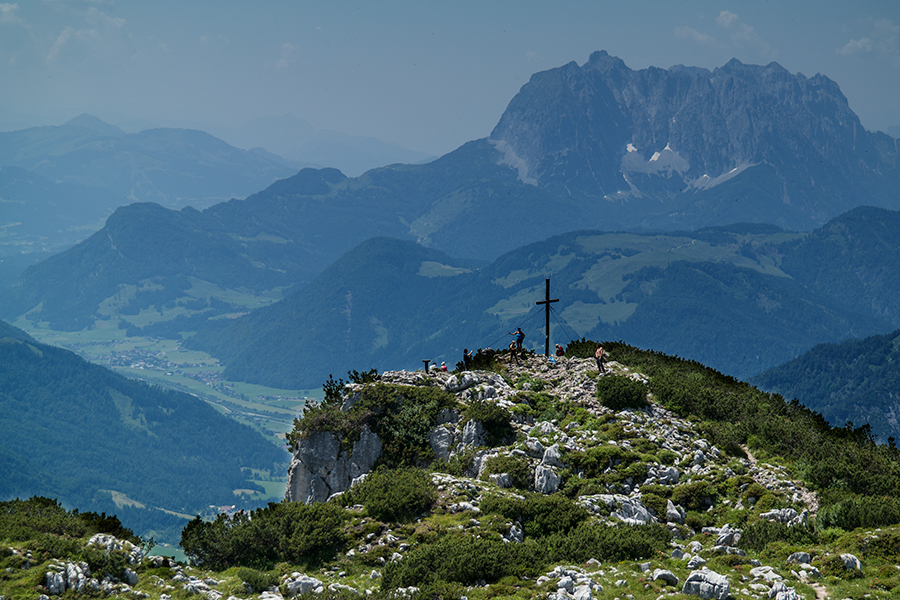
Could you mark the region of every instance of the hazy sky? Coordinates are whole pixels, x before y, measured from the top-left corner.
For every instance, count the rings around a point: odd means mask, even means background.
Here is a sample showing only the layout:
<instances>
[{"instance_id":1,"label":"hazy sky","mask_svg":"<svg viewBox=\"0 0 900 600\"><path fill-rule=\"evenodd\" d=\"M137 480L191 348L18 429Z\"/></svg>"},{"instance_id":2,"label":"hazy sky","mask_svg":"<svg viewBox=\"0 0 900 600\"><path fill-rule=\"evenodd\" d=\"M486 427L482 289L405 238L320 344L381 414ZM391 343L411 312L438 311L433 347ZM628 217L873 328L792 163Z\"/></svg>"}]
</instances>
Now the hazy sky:
<instances>
[{"instance_id":1,"label":"hazy sky","mask_svg":"<svg viewBox=\"0 0 900 600\"><path fill-rule=\"evenodd\" d=\"M512 97L533 73L574 61L583 65L592 51L604 49L634 69L681 64L713 69L733 58L756 65L776 61L789 70L810 77L820 72L837 82L866 128L883 130L900 124L900 0L713 1L703 0L530 1L526 0L379 1L301 0L22 0L0 3L0 131L61 122L87 111L115 124L186 126L238 126L254 118L292 114L320 128L373 137L437 155L489 134Z\"/></svg>"}]
</instances>

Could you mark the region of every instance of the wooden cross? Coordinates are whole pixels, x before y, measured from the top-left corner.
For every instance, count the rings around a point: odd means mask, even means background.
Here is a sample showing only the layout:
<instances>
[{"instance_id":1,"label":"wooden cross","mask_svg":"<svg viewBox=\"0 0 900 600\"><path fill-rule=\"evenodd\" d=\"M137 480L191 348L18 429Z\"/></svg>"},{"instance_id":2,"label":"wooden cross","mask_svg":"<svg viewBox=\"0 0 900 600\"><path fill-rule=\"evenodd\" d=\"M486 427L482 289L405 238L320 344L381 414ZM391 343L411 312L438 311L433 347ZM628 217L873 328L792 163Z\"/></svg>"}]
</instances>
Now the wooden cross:
<instances>
[{"instance_id":1,"label":"wooden cross","mask_svg":"<svg viewBox=\"0 0 900 600\"><path fill-rule=\"evenodd\" d=\"M545 331L546 335L545 342L545 356L549 356L550 332L550 304L559 301L559 299L550 299L550 279L546 278L546 285L545 300L536 302L536 305L545 304Z\"/></svg>"}]
</instances>

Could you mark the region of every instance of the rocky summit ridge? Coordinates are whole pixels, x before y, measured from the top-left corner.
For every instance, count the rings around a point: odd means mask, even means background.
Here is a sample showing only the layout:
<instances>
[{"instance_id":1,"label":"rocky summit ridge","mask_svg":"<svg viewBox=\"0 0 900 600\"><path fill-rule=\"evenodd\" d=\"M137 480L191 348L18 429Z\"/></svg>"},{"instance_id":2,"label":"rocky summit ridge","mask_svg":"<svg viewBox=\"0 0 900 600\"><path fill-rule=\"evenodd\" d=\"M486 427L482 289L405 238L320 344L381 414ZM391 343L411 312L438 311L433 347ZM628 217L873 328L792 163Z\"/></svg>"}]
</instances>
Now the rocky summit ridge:
<instances>
[{"instance_id":1,"label":"rocky summit ridge","mask_svg":"<svg viewBox=\"0 0 900 600\"><path fill-rule=\"evenodd\" d=\"M354 372L349 385L329 379L324 403L308 408L289 438L294 448L285 502L205 523L197 519L184 529L181 543L193 565L138 555L130 545L108 538L90 540L121 563L114 575L105 570L116 561L98 559L97 552L40 563L43 546L10 545L7 558L0 543L0 567L31 568L46 573L26 591L5 587L13 568L0 579L0 597L19 598L77 597L92 591L149 599L280 600L312 594L316 598L507 598L658 600L697 597L707 599L887 598L900 591L900 525L840 529L822 517L829 490L814 489L801 466L754 440L739 448L718 444L708 422L662 403L659 374L635 365L623 345L609 344L612 356L601 374L593 358L526 356L513 361L508 354L490 352L488 370ZM641 392L631 407L620 404L630 390ZM410 504L410 495L428 500Z\"/></svg>"},{"instance_id":2,"label":"rocky summit ridge","mask_svg":"<svg viewBox=\"0 0 900 600\"><path fill-rule=\"evenodd\" d=\"M534 582L551 599L607 597L604 588L627 588L634 579L662 587L663 595L676 593L723 600L730 597L791 599L826 594L819 582L823 576L809 552L791 553L786 562L765 564L737 546L743 531L720 518L746 512L770 522L805 528L818 509L818 498L784 466L756 460L748 450L746 459L728 456L705 438L696 422L679 417L650 398L646 407L612 410L597 399L597 383L606 376L625 377L645 385L648 377L613 360L606 364L606 373L599 374L594 359L534 356L505 365L503 376L493 371L443 372L433 367L428 371L388 371L380 375L378 384L440 389L454 395L461 409L443 409L428 437L437 462L446 464L463 457L468 466L462 476L447 475L438 465L430 478L439 492L438 505L448 514L469 517L464 529L480 525L483 499L500 493L522 499L512 474L489 468L499 458L517 459L528 464L527 490L550 495L564 488L565 479L581 471L565 457L592 449L615 448L602 473L626 472L603 490L577 496L577 503L589 511L591 518L614 527L664 523L674 535L668 557L638 564L637 570L591 560L581 567L557 566ZM300 440L290 467L286 501L319 502L336 499L367 477L365 466L372 467L381 456L382 442L366 425L351 452L342 450L335 434L319 431ZM463 417L465 406L486 401L510 412L515 433L499 445L486 447L487 432L483 423ZM601 431L570 416L538 421L526 409L529 392L541 393L562 403L584 408L582 415L603 423ZM411 546L401 533L393 531L349 551L363 555L384 544L392 548L392 560L401 560ZM749 566L744 574L712 571L706 564L717 555ZM347 384L343 390L342 410L351 410L368 384ZM620 456L636 452L665 457L663 462L648 461L642 470ZM501 534L504 542L522 543L522 525L511 520ZM686 504L689 510L719 514L714 524L701 526L687 518ZM733 497L715 497L698 490L711 489L725 481L732 482ZM849 553L841 559L852 570L859 561ZM667 501L651 491L663 487L670 493ZM306 575L294 574L287 580L289 588ZM326 584L316 580L310 589L323 591ZM622 597L634 598L623 589Z\"/></svg>"}]
</instances>

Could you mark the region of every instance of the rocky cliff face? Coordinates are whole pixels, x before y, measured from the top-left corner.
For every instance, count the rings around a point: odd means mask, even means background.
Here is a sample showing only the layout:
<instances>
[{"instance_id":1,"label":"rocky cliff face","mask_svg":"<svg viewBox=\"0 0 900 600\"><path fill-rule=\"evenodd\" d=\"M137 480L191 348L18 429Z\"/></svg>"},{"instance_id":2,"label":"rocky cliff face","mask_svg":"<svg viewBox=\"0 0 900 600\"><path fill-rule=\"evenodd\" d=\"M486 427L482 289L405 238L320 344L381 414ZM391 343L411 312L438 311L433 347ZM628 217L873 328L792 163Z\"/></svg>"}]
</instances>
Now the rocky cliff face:
<instances>
[{"instance_id":1,"label":"rocky cliff face","mask_svg":"<svg viewBox=\"0 0 900 600\"><path fill-rule=\"evenodd\" d=\"M809 228L859 204L898 206L900 195L883 187L884 176L898 181L898 145L892 137L865 131L835 82L820 74L810 78L789 72L775 62L765 66L746 65L734 60L714 70L676 66L666 70L653 67L636 72L605 52L595 52L583 66L573 63L534 75L510 104L490 137L527 180L541 187L585 198L622 202L632 207L641 199L665 200L668 218L680 218L674 211L682 211L695 217L716 198L714 214L722 210L720 193L726 188L748 221L762 220L762 206L777 206L784 215L767 217L788 228ZM764 187L754 193L752 182ZM710 191L731 181L728 187Z\"/></svg>"},{"instance_id":2,"label":"rocky cliff face","mask_svg":"<svg viewBox=\"0 0 900 600\"><path fill-rule=\"evenodd\" d=\"M325 501L333 494L346 490L355 479L369 472L381 454L382 444L378 437L365 427L358 441L353 444L352 452L341 451L339 441L334 434L326 431L312 433L300 442L288 470L288 479L285 500L308 503Z\"/></svg>"}]
</instances>

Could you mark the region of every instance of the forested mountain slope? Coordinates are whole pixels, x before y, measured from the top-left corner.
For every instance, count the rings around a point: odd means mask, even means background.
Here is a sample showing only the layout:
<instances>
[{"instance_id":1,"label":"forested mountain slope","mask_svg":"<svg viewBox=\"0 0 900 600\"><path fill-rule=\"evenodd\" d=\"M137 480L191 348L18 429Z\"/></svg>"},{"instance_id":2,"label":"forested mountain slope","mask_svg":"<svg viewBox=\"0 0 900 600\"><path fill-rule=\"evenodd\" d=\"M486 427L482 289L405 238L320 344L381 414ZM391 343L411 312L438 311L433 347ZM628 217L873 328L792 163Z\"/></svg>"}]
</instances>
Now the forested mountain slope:
<instances>
[{"instance_id":1,"label":"forested mountain slope","mask_svg":"<svg viewBox=\"0 0 900 600\"><path fill-rule=\"evenodd\" d=\"M554 311L552 344L587 337L624 340L703 361L736 376L748 376L785 361L821 341L875 333L890 328L886 321L848 311L826 296L814 292L783 274L763 248L797 237L782 231L751 226L665 235L648 235L584 231L569 233L519 248L476 270L410 242L381 238L362 243L297 293L273 305L234 320L196 321L184 320L147 328L145 334L173 336L179 331L199 331L184 343L221 357L228 366L225 376L285 387L309 387L360 364L380 368L393 364L412 368L425 358L455 365L466 348L503 347L512 339L506 333L523 324L527 333L526 346L544 351L543 314L535 302L543 299L546 278L551 278Z\"/></svg>"},{"instance_id":2,"label":"forested mountain slope","mask_svg":"<svg viewBox=\"0 0 900 600\"><path fill-rule=\"evenodd\" d=\"M33 494L52 495L68 505L99 512L116 512L113 496L122 495L132 507L153 510L133 510L132 521L141 522L148 530L172 520L157 508L193 516L211 505L235 504L235 489L254 489L242 468L272 469L285 461L285 453L248 426L233 421L194 396L150 386L89 363L70 351L38 343L5 323L0 325L0 498L26 497Z\"/></svg>"},{"instance_id":3,"label":"forested mountain slope","mask_svg":"<svg viewBox=\"0 0 900 600\"><path fill-rule=\"evenodd\" d=\"M808 407L820 413L834 426L842 426L850 420L856 427L868 425L881 442L900 436L900 330L888 334L872 336L863 339L818 345L796 358L753 377L750 381L764 389L776 392L788 398L795 398Z\"/></svg>"}]
</instances>

